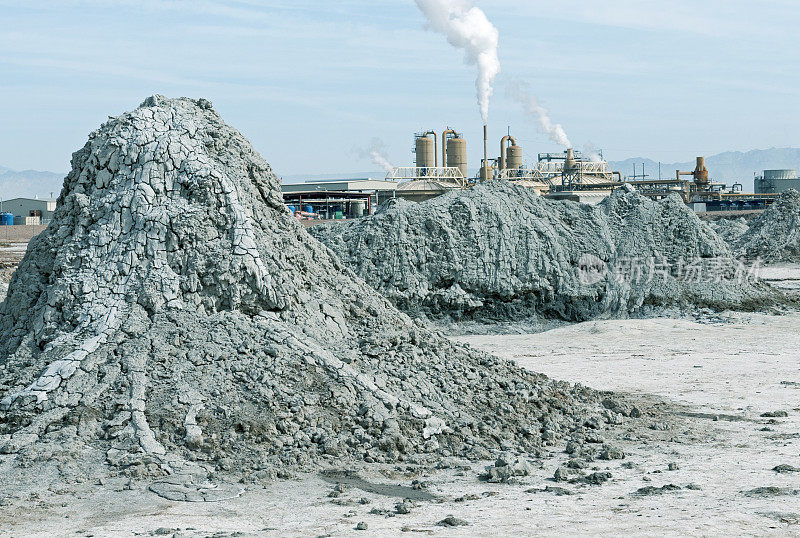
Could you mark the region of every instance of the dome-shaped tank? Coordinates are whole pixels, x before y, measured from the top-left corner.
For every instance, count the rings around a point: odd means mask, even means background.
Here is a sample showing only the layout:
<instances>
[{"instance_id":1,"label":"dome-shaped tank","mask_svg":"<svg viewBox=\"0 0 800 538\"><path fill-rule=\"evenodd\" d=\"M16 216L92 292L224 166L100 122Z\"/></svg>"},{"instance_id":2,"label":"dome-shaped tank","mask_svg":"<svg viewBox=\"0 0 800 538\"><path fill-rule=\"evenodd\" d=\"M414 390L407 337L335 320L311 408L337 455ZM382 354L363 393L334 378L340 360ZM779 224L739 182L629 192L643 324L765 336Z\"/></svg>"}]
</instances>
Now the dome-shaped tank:
<instances>
[{"instance_id":1,"label":"dome-shaped tank","mask_svg":"<svg viewBox=\"0 0 800 538\"><path fill-rule=\"evenodd\" d=\"M764 170L763 176L765 180L778 180L797 179L797 171L793 169L775 169L771 170Z\"/></svg>"},{"instance_id":2,"label":"dome-shaped tank","mask_svg":"<svg viewBox=\"0 0 800 538\"><path fill-rule=\"evenodd\" d=\"M512 145L507 148L506 165L507 169L517 170L523 167L523 151L521 147L516 145Z\"/></svg>"},{"instance_id":3,"label":"dome-shaped tank","mask_svg":"<svg viewBox=\"0 0 800 538\"><path fill-rule=\"evenodd\" d=\"M416 166L419 168L432 168L436 166L435 157L435 143L432 138L425 136L421 136L416 139L416 145L415 149L416 155Z\"/></svg>"},{"instance_id":4,"label":"dome-shaped tank","mask_svg":"<svg viewBox=\"0 0 800 538\"><path fill-rule=\"evenodd\" d=\"M463 177L467 178L467 162L466 143L465 139L459 137L457 138L450 138L447 142L447 156L446 160L447 167L458 167Z\"/></svg>"}]
</instances>

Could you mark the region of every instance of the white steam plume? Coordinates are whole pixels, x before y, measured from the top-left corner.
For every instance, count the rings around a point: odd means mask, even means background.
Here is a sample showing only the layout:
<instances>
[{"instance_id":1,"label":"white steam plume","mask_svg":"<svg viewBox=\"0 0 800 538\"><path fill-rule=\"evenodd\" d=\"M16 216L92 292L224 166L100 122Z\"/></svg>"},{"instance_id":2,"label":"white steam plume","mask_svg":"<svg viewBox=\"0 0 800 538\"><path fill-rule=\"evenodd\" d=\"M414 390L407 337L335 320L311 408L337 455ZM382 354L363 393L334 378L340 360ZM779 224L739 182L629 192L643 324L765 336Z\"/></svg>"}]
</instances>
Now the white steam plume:
<instances>
[{"instance_id":1,"label":"white steam plume","mask_svg":"<svg viewBox=\"0 0 800 538\"><path fill-rule=\"evenodd\" d=\"M583 155L588 158L590 162L600 163L603 160L599 149L590 142L584 143Z\"/></svg>"},{"instance_id":2,"label":"white steam plume","mask_svg":"<svg viewBox=\"0 0 800 538\"><path fill-rule=\"evenodd\" d=\"M394 167L388 159L385 143L380 138L374 137L367 148L356 148L355 151L359 158L364 159L369 159L374 164L379 166L388 172L394 168Z\"/></svg>"},{"instance_id":3,"label":"white steam plume","mask_svg":"<svg viewBox=\"0 0 800 538\"><path fill-rule=\"evenodd\" d=\"M546 108L542 106L531 92L526 84L512 79L507 86L507 96L521 104L526 114L537 121L540 129L554 142L566 148L572 147L570 142L561 124L556 124L552 121Z\"/></svg>"},{"instance_id":4,"label":"white steam plume","mask_svg":"<svg viewBox=\"0 0 800 538\"><path fill-rule=\"evenodd\" d=\"M465 63L478 66L478 75L476 79L477 96L481 114L484 123L488 122L489 102L493 92L493 83L500 70L498 51L499 32L486 16L483 11L476 7L468 0L414 0L427 19L429 28L445 35L451 45L465 51Z\"/></svg>"}]
</instances>

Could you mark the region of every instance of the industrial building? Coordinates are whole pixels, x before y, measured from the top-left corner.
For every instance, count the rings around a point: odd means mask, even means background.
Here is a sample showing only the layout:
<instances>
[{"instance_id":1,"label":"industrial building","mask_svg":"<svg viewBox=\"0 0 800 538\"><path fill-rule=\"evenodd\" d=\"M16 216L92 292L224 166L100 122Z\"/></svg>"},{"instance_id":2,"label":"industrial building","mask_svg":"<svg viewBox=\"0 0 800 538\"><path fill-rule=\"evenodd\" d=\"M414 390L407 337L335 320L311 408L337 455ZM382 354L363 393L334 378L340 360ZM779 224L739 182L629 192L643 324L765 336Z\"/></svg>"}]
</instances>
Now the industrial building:
<instances>
[{"instance_id":1,"label":"industrial building","mask_svg":"<svg viewBox=\"0 0 800 538\"><path fill-rule=\"evenodd\" d=\"M552 198L567 199L590 203L596 203L609 194L615 185L614 174L621 180L620 172L612 172L602 159L585 159L580 152L569 149L562 153L549 153L539 154L537 164L526 166L523 159L523 150L509 133L500 139L500 150L498 158L488 158L488 137L484 127L484 157L477 177L469 179L467 171L467 144L462 135L449 127L441 133L441 160L439 156L436 131L430 130L417 133L414 140L415 167L396 168L387 173L387 179L400 181L396 196L414 200L421 200L439 195L449 190L466 188L477 182L500 179L509 181Z\"/></svg>"},{"instance_id":2,"label":"industrial building","mask_svg":"<svg viewBox=\"0 0 800 538\"><path fill-rule=\"evenodd\" d=\"M320 181L310 181L294 184L282 184L283 201L298 218L321 219L335 219L356 218L373 213L376 207L388 199L395 197L397 182L367 178L358 179L340 179Z\"/></svg>"},{"instance_id":3,"label":"industrial building","mask_svg":"<svg viewBox=\"0 0 800 538\"><path fill-rule=\"evenodd\" d=\"M395 167L387 173L386 179L397 182L396 196L413 201L420 201L440 195L450 190L466 188L468 184L468 170L466 142L462 135L448 127L441 133L441 162L439 158L439 148L437 132L432 130L415 133L413 150L415 157L415 167Z\"/></svg>"},{"instance_id":4,"label":"industrial building","mask_svg":"<svg viewBox=\"0 0 800 538\"><path fill-rule=\"evenodd\" d=\"M697 212L718 211L745 211L762 210L774 201L777 195L768 193L743 193L742 185L737 183L729 187L726 183L712 181L703 157L696 157L696 168L692 171L683 171L677 170L675 179L633 181L629 182L644 195L657 199L673 193L678 193L688 205ZM682 179L682 176L691 176L691 179Z\"/></svg>"},{"instance_id":5,"label":"industrial building","mask_svg":"<svg viewBox=\"0 0 800 538\"><path fill-rule=\"evenodd\" d=\"M754 185L755 193L770 193L779 194L785 192L790 189L800 190L800 179L795 169L776 169L774 170L764 170L762 175L755 178Z\"/></svg>"},{"instance_id":6,"label":"industrial building","mask_svg":"<svg viewBox=\"0 0 800 538\"><path fill-rule=\"evenodd\" d=\"M712 181L703 157L697 157L695 170L689 171L676 170L675 179L646 179L643 175L625 179L620 172L611 170L601 154L586 156L570 147L561 153L539 153L536 163L524 163L524 151L510 132L500 139L499 156L489 157L487 129L484 125L483 156L478 173L473 178L468 175L467 142L461 133L447 126L440 134L434 130L422 130L414 134L413 142L414 166L395 167L388 171L384 180L362 179L315 181L283 186L284 201L299 218L324 219L355 218L372 213L378 205L391 198L402 198L413 201L422 201L453 190L464 189L482 181L505 180L532 190L548 198L574 201L591 204L598 203L624 183L630 184L645 196L658 199L677 193L696 212L760 210L769 205L778 194L792 188L800 189L800 181L795 170L765 170L763 176L756 178L755 193L744 193L741 184L728 185Z\"/></svg>"},{"instance_id":7,"label":"industrial building","mask_svg":"<svg viewBox=\"0 0 800 538\"><path fill-rule=\"evenodd\" d=\"M9 220L13 221L14 225L29 225L48 224L52 218L56 208L56 201L50 200L43 200L35 198L15 198L0 202L0 212L4 215L0 219L0 223L5 224L12 224Z\"/></svg>"}]
</instances>

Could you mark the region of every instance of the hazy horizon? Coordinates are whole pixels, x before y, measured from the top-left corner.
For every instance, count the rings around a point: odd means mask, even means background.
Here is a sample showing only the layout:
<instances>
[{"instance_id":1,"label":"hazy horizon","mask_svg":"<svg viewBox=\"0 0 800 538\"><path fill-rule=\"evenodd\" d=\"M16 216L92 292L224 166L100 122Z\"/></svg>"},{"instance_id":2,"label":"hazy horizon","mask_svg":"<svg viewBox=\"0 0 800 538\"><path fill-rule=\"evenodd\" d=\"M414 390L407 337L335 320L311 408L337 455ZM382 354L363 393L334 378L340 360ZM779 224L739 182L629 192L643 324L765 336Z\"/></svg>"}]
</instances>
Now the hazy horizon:
<instances>
[{"instance_id":1,"label":"hazy horizon","mask_svg":"<svg viewBox=\"0 0 800 538\"><path fill-rule=\"evenodd\" d=\"M196 1L68 0L57 3L32 0L23 4L0 0L6 30L0 37L1 107L0 164L13 169L68 170L70 156L107 117L132 109L149 95L204 97L212 101L225 120L248 137L281 176L332 174L373 168L362 152L375 136L381 139L393 165L411 165L412 133L421 129L442 130L447 124L466 134L471 168L477 167L481 152L481 122L475 95L475 72L441 36L425 29L425 21L413 1L373 2ZM491 155L509 125L531 161L539 151L559 151L504 93L509 80L523 80L579 149L588 145L603 149L607 160L618 161L634 157L677 163L725 151L794 146L800 138L800 110L793 105L800 90L796 28L800 18L790 1L709 1L700 5L682 0L667 5L651 1L612 0L603 6L574 0L532 3L501 0L476 3L499 30L501 71L489 109Z\"/></svg>"}]
</instances>

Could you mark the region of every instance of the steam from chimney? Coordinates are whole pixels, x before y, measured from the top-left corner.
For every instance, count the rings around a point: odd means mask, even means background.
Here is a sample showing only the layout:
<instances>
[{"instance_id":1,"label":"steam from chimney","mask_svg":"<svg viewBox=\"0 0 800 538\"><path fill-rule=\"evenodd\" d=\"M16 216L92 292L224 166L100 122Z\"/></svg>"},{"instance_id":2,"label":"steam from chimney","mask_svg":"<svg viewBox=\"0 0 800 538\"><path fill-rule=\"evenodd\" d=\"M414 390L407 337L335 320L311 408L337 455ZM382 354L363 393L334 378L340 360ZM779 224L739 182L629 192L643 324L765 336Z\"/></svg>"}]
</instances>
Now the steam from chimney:
<instances>
[{"instance_id":1,"label":"steam from chimney","mask_svg":"<svg viewBox=\"0 0 800 538\"><path fill-rule=\"evenodd\" d=\"M500 64L498 56L499 31L488 19L482 10L472 5L471 0L414 0L428 21L428 27L432 30L445 35L451 45L465 51L465 63L478 66L478 75L476 81L477 97L483 122L488 122L489 102L493 92L493 84L496 77L500 72Z\"/></svg>"},{"instance_id":2,"label":"steam from chimney","mask_svg":"<svg viewBox=\"0 0 800 538\"><path fill-rule=\"evenodd\" d=\"M386 147L384 143L380 138L374 137L367 148L356 148L355 152L360 159L369 159L374 164L380 166L383 170L388 172L394 168L388 159L388 155L386 151Z\"/></svg>"},{"instance_id":3,"label":"steam from chimney","mask_svg":"<svg viewBox=\"0 0 800 538\"><path fill-rule=\"evenodd\" d=\"M506 92L508 97L519 103L523 108L526 114L538 122L540 130L543 132L554 142L566 148L571 148L572 146L561 124L556 124L551 120L548 110L542 106L531 92L527 84L516 80L512 80L508 83Z\"/></svg>"},{"instance_id":4,"label":"steam from chimney","mask_svg":"<svg viewBox=\"0 0 800 538\"><path fill-rule=\"evenodd\" d=\"M584 144L583 154L590 162L597 163L602 162L602 157L599 149L590 142Z\"/></svg>"}]
</instances>

